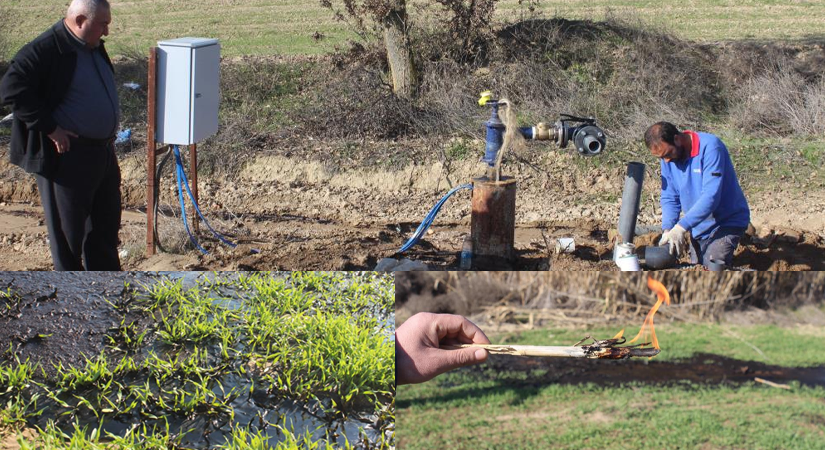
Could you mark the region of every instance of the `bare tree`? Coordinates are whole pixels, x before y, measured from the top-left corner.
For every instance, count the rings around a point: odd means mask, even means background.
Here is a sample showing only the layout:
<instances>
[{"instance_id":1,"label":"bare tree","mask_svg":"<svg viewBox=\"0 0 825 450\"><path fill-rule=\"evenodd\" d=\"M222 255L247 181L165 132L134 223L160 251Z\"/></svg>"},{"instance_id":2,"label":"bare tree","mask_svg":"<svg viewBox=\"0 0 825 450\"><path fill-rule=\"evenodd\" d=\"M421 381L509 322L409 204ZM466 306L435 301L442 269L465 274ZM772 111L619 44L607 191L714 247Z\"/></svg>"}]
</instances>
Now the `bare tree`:
<instances>
[{"instance_id":1,"label":"bare tree","mask_svg":"<svg viewBox=\"0 0 825 450\"><path fill-rule=\"evenodd\" d=\"M370 22L375 26L380 27L384 40L391 72L393 91L401 98L411 99L415 88L415 73L409 36L406 6L406 0L343 0L343 5L346 15L341 11L335 9L331 0L320 0L320 5L333 11L339 20L346 21L348 18L354 20L354 28L363 37L371 27Z\"/></svg>"},{"instance_id":2,"label":"bare tree","mask_svg":"<svg viewBox=\"0 0 825 450\"><path fill-rule=\"evenodd\" d=\"M406 0L343 0L343 9L336 9L332 0L319 0L322 6L332 11L338 19L352 24L356 32L363 37L372 29L378 29L383 36L390 68L394 93L400 97L411 99L416 88L416 69L410 37L410 22L407 12ZM497 0L437 0L425 6L442 8L441 12L445 12L443 23L452 39L459 44L459 49L466 54L473 54L480 37L492 29L491 21ZM539 0L529 0L531 4Z\"/></svg>"}]
</instances>

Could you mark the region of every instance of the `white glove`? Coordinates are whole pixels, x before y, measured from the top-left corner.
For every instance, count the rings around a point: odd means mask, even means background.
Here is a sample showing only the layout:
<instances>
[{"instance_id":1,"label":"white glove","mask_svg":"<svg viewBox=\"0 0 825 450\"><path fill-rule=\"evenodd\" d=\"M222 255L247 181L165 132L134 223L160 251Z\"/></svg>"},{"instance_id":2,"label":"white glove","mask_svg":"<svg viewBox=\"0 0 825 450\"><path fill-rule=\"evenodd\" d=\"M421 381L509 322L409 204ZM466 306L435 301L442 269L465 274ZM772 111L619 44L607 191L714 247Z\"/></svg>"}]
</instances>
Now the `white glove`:
<instances>
[{"instance_id":1,"label":"white glove","mask_svg":"<svg viewBox=\"0 0 825 450\"><path fill-rule=\"evenodd\" d=\"M669 244L669 252L678 257L685 251L685 235L686 231L684 228L677 224L671 230L664 232L659 243L660 247L662 245Z\"/></svg>"}]
</instances>

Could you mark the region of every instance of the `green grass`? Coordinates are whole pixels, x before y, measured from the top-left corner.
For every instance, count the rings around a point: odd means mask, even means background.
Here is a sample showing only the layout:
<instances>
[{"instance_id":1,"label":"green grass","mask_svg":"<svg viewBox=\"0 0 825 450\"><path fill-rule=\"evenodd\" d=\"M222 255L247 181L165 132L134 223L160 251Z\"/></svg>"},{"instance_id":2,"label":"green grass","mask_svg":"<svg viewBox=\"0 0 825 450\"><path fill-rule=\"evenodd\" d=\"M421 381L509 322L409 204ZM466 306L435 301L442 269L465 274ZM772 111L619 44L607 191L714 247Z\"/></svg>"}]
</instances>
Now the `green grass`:
<instances>
[{"instance_id":1,"label":"green grass","mask_svg":"<svg viewBox=\"0 0 825 450\"><path fill-rule=\"evenodd\" d=\"M284 274L257 273L224 275L215 274L186 289L182 280L167 280L127 291L121 298L107 300L109 306L124 315L120 325L109 330L107 349L81 367L56 366L54 374L48 376L28 361L0 364L0 436L27 424L33 425L46 408L49 412L48 421L39 424L41 435L37 442L21 444L46 448L104 448L112 440L125 448L163 448L191 430L170 428L168 423L197 417L234 424L236 400L255 394L257 408L266 402L274 409L283 400L320 405L315 413L333 420L367 412L387 423L394 423L394 347L384 318L394 310L394 284L391 275L371 273L313 273L293 272ZM325 439L318 439L319 430L293 430L287 417L275 413L268 423L284 438L279 448L333 448ZM140 427L143 431L121 436L100 435L100 424L114 419ZM250 425L238 422L228 448L259 448L257 432L241 433L237 427ZM382 434L375 448L387 448L393 441ZM127 316L150 322L147 328L125 320ZM74 425L74 432L67 432L65 417ZM53 426L53 419L63 421L60 427Z\"/></svg>"},{"instance_id":2,"label":"green grass","mask_svg":"<svg viewBox=\"0 0 825 450\"><path fill-rule=\"evenodd\" d=\"M146 428L139 429L124 437L117 436L107 432L102 434L98 428L77 427L70 433L62 431L54 426L50 426L40 432L36 445L22 437L17 440L22 450L109 450L113 449L128 450L166 450L172 448L179 448L181 437L170 433L168 429ZM297 433L291 428L277 426L278 431L283 437L283 441L271 446L265 433L251 431L241 428L234 428L226 443L215 448L227 450L332 450L338 448L349 450L353 448L349 443L339 448L327 442L315 440L311 432Z\"/></svg>"},{"instance_id":3,"label":"green grass","mask_svg":"<svg viewBox=\"0 0 825 450\"><path fill-rule=\"evenodd\" d=\"M335 21L331 12L320 7L318 1L284 0L206 0L195 2L176 0L137 0L113 5L113 20L109 42L114 53L133 52L145 53L147 48L160 40L186 36L216 37L222 41L223 55L323 54L357 37L345 24ZM825 3L813 0L806 0L788 3L771 0L755 0L743 2L707 0L686 3L673 0L658 2L644 0L571 2L563 0L542 0L538 9L547 17L602 20L610 14L633 18L653 27L663 27L683 38L700 41L749 38L758 39L798 39L808 37L822 37L825 32L825 24L819 19L825 15ZM65 8L66 1L50 0L35 2L20 0L4 0L5 6L16 20L6 25L8 47L14 51L61 17ZM503 0L497 3L497 20L501 21L524 17L528 14L517 0ZM432 20L428 17L417 17L415 9L411 8L412 19L418 22ZM317 40L312 37L316 31L325 37ZM666 9L669 14L659 14Z\"/></svg>"},{"instance_id":4,"label":"green grass","mask_svg":"<svg viewBox=\"0 0 825 450\"><path fill-rule=\"evenodd\" d=\"M481 153L480 146L475 145L472 141L462 138L456 138L450 142L449 145L445 151L446 157L450 160L460 160L470 158L474 159L479 157Z\"/></svg>"},{"instance_id":5,"label":"green grass","mask_svg":"<svg viewBox=\"0 0 825 450\"><path fill-rule=\"evenodd\" d=\"M825 138L811 136L789 137L775 137L746 134L740 131L732 130L723 124L711 125L701 130L719 136L727 146L740 183L746 194L769 192L774 191L778 185L792 192L804 192L811 189L821 189L825 184L825 170L821 169L825 161ZM562 153L559 157L568 159L569 163L578 173L590 173L593 169L616 168L625 167L628 161L639 161L658 172L659 161L649 153L640 137L638 142L623 142L609 139L605 152L595 157L580 157L569 150L556 150L554 146L552 151ZM541 148L552 144L533 144ZM658 180L652 181L655 185Z\"/></svg>"},{"instance_id":6,"label":"green grass","mask_svg":"<svg viewBox=\"0 0 825 450\"><path fill-rule=\"evenodd\" d=\"M806 387L792 381L789 392L749 382L739 386L698 384L684 380L665 387L635 382L613 387L595 385L530 384L530 372L506 375L524 382L505 383L489 370L462 369L443 375L428 383L402 386L398 389L398 447L408 449L443 448L515 449L555 448L578 449L651 448L738 448L769 449L789 448L818 449L825 438L825 389ZM786 366L815 366L823 363L819 349L825 342L825 334L813 328L782 328L775 326L742 326L666 324L656 326L663 352L653 361L672 361L703 353L719 354L738 359L759 361ZM588 332L599 338L611 337L617 330L613 328L595 328L586 331L565 329L533 331L490 336L495 343L550 345L572 345ZM632 337L638 329L627 328L626 335Z\"/></svg>"},{"instance_id":7,"label":"green grass","mask_svg":"<svg viewBox=\"0 0 825 450\"><path fill-rule=\"evenodd\" d=\"M778 183L784 188L796 192L825 185L825 172L821 169L825 159L824 153L825 141L819 137L764 137L749 135L734 131L722 129L718 133L730 151L732 160L742 185L747 191L754 192L772 191Z\"/></svg>"},{"instance_id":8,"label":"green grass","mask_svg":"<svg viewBox=\"0 0 825 450\"><path fill-rule=\"evenodd\" d=\"M782 448L817 449L825 437L825 404L821 401L825 390L794 386L792 392L751 384L740 387L714 387L686 384L666 388L636 384L615 388L600 387L592 384L581 386L559 385L517 388L498 385L495 381L473 382L462 379L461 374L453 374L436 383L402 387L398 395L399 412L398 447L408 449L445 448L511 449L557 448L573 449L658 448Z\"/></svg>"},{"instance_id":9,"label":"green grass","mask_svg":"<svg viewBox=\"0 0 825 450\"><path fill-rule=\"evenodd\" d=\"M825 360L817 347L825 345L825 333L816 334L809 329L784 328L771 325L747 326L730 326L711 324L657 323L655 327L662 352L653 359L660 361L671 361L688 358L700 353L724 355L735 359L752 360L776 365L802 367L822 365ZM608 328L598 327L585 330L567 329L536 330L513 334L490 336L493 343L535 345L572 345L589 333L598 340L613 337L621 328L615 327ZM639 331L639 327L626 327L624 336L631 340ZM755 350L751 345L759 349L761 353Z\"/></svg>"}]
</instances>

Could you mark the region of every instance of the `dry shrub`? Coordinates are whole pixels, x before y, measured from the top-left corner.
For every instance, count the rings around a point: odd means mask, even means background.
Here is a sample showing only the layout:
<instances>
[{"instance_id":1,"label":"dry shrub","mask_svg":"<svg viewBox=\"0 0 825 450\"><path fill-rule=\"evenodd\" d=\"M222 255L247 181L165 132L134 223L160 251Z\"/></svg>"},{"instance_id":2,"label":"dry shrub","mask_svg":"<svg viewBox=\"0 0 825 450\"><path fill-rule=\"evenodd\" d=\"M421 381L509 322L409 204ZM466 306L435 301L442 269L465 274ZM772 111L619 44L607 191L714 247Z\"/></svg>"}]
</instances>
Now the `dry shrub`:
<instances>
[{"instance_id":1,"label":"dry shrub","mask_svg":"<svg viewBox=\"0 0 825 450\"><path fill-rule=\"evenodd\" d=\"M524 310L559 310L578 313L591 317L633 315L645 315L655 298L646 285L647 275L600 272L452 272L454 273L396 274L397 285L403 287L397 291L396 303L412 313L435 309L439 312L449 312L461 314L476 314L496 304ZM825 292L825 273L737 272L714 273L700 272L666 272L651 275L664 284L671 296L672 306L659 311L666 316L684 318L689 316L704 319L718 318L723 311L754 307L764 309L801 306L807 304L823 304ZM429 277L429 283L421 277Z\"/></svg>"},{"instance_id":2,"label":"dry shrub","mask_svg":"<svg viewBox=\"0 0 825 450\"><path fill-rule=\"evenodd\" d=\"M479 92L489 89L513 101L521 122L555 121L560 113L595 116L613 137L636 140L650 124L661 119L685 125L695 125L696 118L719 110L724 103L717 88L710 53L664 34L644 31L639 23L612 19L603 23L552 19L525 21L506 27L485 41L476 41L472 54L463 50L467 42L453 40L449 31L442 28L417 29L413 37L420 72L420 86L412 103L393 96L387 76L388 67L382 46L356 47L332 57L334 65L308 94L307 104L297 120L306 132L322 136L391 139L403 136L465 135L480 137L483 111L476 103Z\"/></svg>"},{"instance_id":3,"label":"dry shrub","mask_svg":"<svg viewBox=\"0 0 825 450\"><path fill-rule=\"evenodd\" d=\"M310 60L283 60L265 57L249 57L222 60L220 85L221 97L218 133L204 142L204 146L209 148L198 161L199 169L209 173L233 174L239 171L250 153L268 145L273 134L280 133L280 137L292 137L295 124L291 117L292 111L302 107L301 92L305 83L304 77L314 67Z\"/></svg>"},{"instance_id":4,"label":"dry shrub","mask_svg":"<svg viewBox=\"0 0 825 450\"><path fill-rule=\"evenodd\" d=\"M115 74L121 110L121 128L132 128L134 132L147 129L147 93L148 71L148 52L132 49L113 57L113 63L115 67ZM135 90L124 87L124 83L138 83L141 87Z\"/></svg>"},{"instance_id":5,"label":"dry shrub","mask_svg":"<svg viewBox=\"0 0 825 450\"><path fill-rule=\"evenodd\" d=\"M731 108L731 120L733 124L744 129L762 134L773 134L786 135L791 134L822 135L825 128L825 77L809 83L796 71L783 63L774 69L748 79L742 85L733 95L733 104Z\"/></svg>"},{"instance_id":6,"label":"dry shrub","mask_svg":"<svg viewBox=\"0 0 825 450\"><path fill-rule=\"evenodd\" d=\"M327 138L361 138L392 139L413 133L414 116L423 114L416 105L393 94L391 85L386 76L387 66L386 57L377 46L366 48L357 45L346 54L338 54L333 56L334 67L325 67L327 76L320 78L307 94L307 101L302 110L296 111L296 119L304 133Z\"/></svg>"},{"instance_id":7,"label":"dry shrub","mask_svg":"<svg viewBox=\"0 0 825 450\"><path fill-rule=\"evenodd\" d=\"M785 49L777 45L752 43L748 42L730 42L732 43L705 45L706 50L714 51L717 55L715 68L725 89L729 92L737 90L743 83L755 77L775 72L778 67L785 67L793 65L793 56Z\"/></svg>"},{"instance_id":8,"label":"dry shrub","mask_svg":"<svg viewBox=\"0 0 825 450\"><path fill-rule=\"evenodd\" d=\"M442 39L426 39L439 44L422 48L423 68L419 100L437 120L439 132L448 127L463 133L477 135L479 110L475 102L478 92L488 89L513 100L523 121L553 121L561 112L595 116L613 137L635 139L652 123L658 120L670 120L677 123L695 125L696 118L708 112L719 112L723 106L712 65L712 54L664 34L644 31L639 23L612 18L606 22L576 21L561 19L523 21L500 30L495 39L488 42L483 55L471 64L449 58L452 44Z\"/></svg>"},{"instance_id":9,"label":"dry shrub","mask_svg":"<svg viewBox=\"0 0 825 450\"><path fill-rule=\"evenodd\" d=\"M334 138L363 137L382 139L392 139L409 134L411 130L410 116L416 113L416 109L412 103L394 95L386 80L380 73L359 68L346 70L324 84L317 89L309 107L303 113L301 122L307 130L316 135Z\"/></svg>"},{"instance_id":10,"label":"dry shrub","mask_svg":"<svg viewBox=\"0 0 825 450\"><path fill-rule=\"evenodd\" d=\"M775 132L821 133L823 122L823 83L804 81L799 76L817 65L814 57L799 60L800 50L771 45L751 46L700 45L679 40L665 32L648 30L639 19L610 17L604 22L558 19L531 19L508 25L485 39L475 36L471 53L445 26L416 27L411 32L421 82L412 103L394 96L388 79L386 56L380 43L366 48L359 45L332 57L333 66L310 90L306 108L296 118L303 132L329 137L393 139L404 136L421 137L455 136L482 137L486 110L476 104L478 93L488 89L513 101L521 123L554 122L561 112L595 117L613 139L636 142L650 124L665 119L683 127L702 128L705 121L728 117L739 126L765 128ZM777 72L777 61L790 61L791 68Z\"/></svg>"}]
</instances>

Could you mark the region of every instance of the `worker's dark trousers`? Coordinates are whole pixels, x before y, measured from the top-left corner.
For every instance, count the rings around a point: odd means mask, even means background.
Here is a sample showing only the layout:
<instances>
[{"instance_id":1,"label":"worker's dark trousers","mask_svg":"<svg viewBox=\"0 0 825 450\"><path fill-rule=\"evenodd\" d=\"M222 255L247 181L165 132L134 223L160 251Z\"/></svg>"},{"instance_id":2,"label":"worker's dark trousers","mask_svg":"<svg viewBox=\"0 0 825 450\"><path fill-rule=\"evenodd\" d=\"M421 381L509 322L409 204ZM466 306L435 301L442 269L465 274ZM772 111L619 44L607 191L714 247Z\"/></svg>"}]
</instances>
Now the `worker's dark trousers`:
<instances>
[{"instance_id":1,"label":"worker's dark trousers","mask_svg":"<svg viewBox=\"0 0 825 450\"><path fill-rule=\"evenodd\" d=\"M55 270L65 271L93 270L98 271L121 270L117 247L121 216L120 171L112 144L105 146L81 145L73 141L69 151L59 155L56 173L48 179L39 175L35 175L48 229L51 252Z\"/></svg>"},{"instance_id":2,"label":"worker's dark trousers","mask_svg":"<svg viewBox=\"0 0 825 450\"><path fill-rule=\"evenodd\" d=\"M712 260L719 262L723 262L728 267L732 267L733 254L746 230L742 228L718 227L712 232L710 236L702 240L690 239L690 249L691 263L696 264L702 263L707 268Z\"/></svg>"}]
</instances>

